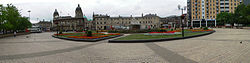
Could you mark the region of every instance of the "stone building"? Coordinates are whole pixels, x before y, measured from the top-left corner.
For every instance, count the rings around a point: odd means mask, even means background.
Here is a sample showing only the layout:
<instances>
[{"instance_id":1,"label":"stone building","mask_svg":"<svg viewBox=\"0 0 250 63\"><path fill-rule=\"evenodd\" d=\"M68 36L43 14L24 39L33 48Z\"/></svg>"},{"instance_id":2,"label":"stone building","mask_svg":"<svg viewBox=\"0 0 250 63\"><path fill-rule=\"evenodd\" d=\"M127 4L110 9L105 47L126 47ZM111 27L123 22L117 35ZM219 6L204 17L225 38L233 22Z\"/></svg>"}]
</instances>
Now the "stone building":
<instances>
[{"instance_id":1,"label":"stone building","mask_svg":"<svg viewBox=\"0 0 250 63\"><path fill-rule=\"evenodd\" d=\"M171 16L167 17L161 18L161 20L163 28L175 28L176 27L177 29L180 25L180 16Z\"/></svg>"},{"instance_id":2,"label":"stone building","mask_svg":"<svg viewBox=\"0 0 250 63\"><path fill-rule=\"evenodd\" d=\"M52 22L50 21L46 21L44 20L39 22L35 25L37 25L42 28L43 31L50 31L52 27Z\"/></svg>"},{"instance_id":3,"label":"stone building","mask_svg":"<svg viewBox=\"0 0 250 63\"><path fill-rule=\"evenodd\" d=\"M86 22L86 29L91 30L95 30L95 25L93 20L89 20L87 21Z\"/></svg>"},{"instance_id":4,"label":"stone building","mask_svg":"<svg viewBox=\"0 0 250 63\"><path fill-rule=\"evenodd\" d=\"M170 16L161 18L161 20L160 20L162 23L162 28L179 28L181 25L181 17L180 16L172 15L174 16ZM185 16L185 17L182 22L184 23L182 23L184 27L190 26L190 23L188 23L188 16ZM186 15L185 13L184 15Z\"/></svg>"},{"instance_id":5,"label":"stone building","mask_svg":"<svg viewBox=\"0 0 250 63\"><path fill-rule=\"evenodd\" d=\"M115 29L130 30L146 29L153 29L160 28L161 24L160 26L161 22L160 21L160 17L155 14L148 14L144 16L142 13L142 16L138 17L133 17L132 15L129 17L124 17L120 16L116 17L111 17L108 15L94 14L93 17L93 22L95 26L96 30L108 30Z\"/></svg>"},{"instance_id":6,"label":"stone building","mask_svg":"<svg viewBox=\"0 0 250 63\"><path fill-rule=\"evenodd\" d=\"M85 26L85 21L87 21L87 18L84 18L84 16L81 8L79 4L78 5L78 6L75 11L75 17L67 16L59 16L59 14L56 8L53 15L53 22L54 30L58 30L69 31L77 31L85 29L86 25Z\"/></svg>"}]
</instances>

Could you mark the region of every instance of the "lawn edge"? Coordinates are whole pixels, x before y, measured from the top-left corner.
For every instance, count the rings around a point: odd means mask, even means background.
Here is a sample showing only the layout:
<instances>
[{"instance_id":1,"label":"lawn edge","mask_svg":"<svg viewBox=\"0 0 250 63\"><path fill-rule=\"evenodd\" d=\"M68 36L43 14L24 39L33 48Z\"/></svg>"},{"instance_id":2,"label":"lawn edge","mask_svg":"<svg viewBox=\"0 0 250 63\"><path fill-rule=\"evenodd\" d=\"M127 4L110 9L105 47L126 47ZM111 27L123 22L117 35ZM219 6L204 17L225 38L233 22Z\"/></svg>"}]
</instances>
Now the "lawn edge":
<instances>
[{"instance_id":1,"label":"lawn edge","mask_svg":"<svg viewBox=\"0 0 250 63\"><path fill-rule=\"evenodd\" d=\"M167 41L176 40L185 39L197 37L202 36L208 35L213 33L217 31L209 31L211 32L197 35L182 37L170 38L156 39L140 40L109 40L109 43L140 43L153 42Z\"/></svg>"}]
</instances>

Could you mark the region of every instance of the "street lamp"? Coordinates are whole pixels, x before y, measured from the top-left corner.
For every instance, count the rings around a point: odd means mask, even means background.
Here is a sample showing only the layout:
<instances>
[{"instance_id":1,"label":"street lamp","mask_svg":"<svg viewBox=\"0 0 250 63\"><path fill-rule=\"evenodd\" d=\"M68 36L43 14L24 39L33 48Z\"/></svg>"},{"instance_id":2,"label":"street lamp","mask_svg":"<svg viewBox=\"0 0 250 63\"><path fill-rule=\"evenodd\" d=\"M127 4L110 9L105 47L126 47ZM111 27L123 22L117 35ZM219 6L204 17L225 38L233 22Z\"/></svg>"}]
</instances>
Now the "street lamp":
<instances>
[{"instance_id":1,"label":"street lamp","mask_svg":"<svg viewBox=\"0 0 250 63\"><path fill-rule=\"evenodd\" d=\"M30 20L30 13L31 11L29 9L28 13L29 11L29 22Z\"/></svg>"},{"instance_id":2,"label":"street lamp","mask_svg":"<svg viewBox=\"0 0 250 63\"><path fill-rule=\"evenodd\" d=\"M186 10L186 6L185 6L181 8L180 4L179 6L178 4L178 10L181 10L182 12L181 16L181 20L180 23L181 21L182 33L182 37L184 37L184 26L182 20L183 22L182 18L183 20L185 16L183 14L183 9L185 11Z\"/></svg>"},{"instance_id":3,"label":"street lamp","mask_svg":"<svg viewBox=\"0 0 250 63\"><path fill-rule=\"evenodd\" d=\"M57 36L58 34L58 22L56 22L55 23L57 26L56 25L57 29Z\"/></svg>"}]
</instances>

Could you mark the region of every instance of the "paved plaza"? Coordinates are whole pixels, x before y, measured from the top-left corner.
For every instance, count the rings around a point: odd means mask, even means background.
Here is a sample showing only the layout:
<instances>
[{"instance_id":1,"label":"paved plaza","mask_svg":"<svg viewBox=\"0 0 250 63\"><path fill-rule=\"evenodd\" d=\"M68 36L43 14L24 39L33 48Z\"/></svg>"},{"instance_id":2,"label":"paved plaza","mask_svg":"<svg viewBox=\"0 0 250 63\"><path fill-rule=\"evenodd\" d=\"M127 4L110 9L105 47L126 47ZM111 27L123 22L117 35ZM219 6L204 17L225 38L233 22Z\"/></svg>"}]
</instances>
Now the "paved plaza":
<instances>
[{"instance_id":1,"label":"paved plaza","mask_svg":"<svg viewBox=\"0 0 250 63\"><path fill-rule=\"evenodd\" d=\"M167 41L150 43L108 43L108 40L101 41L97 42L87 42L71 41L54 38L50 36L54 33L50 32L40 33L36 33L14 37L0 38L0 63L250 63L250 30L242 29L216 29L215 28L216 32L212 34L200 37L193 38L180 40ZM27 39L26 36L31 36Z\"/></svg>"}]
</instances>

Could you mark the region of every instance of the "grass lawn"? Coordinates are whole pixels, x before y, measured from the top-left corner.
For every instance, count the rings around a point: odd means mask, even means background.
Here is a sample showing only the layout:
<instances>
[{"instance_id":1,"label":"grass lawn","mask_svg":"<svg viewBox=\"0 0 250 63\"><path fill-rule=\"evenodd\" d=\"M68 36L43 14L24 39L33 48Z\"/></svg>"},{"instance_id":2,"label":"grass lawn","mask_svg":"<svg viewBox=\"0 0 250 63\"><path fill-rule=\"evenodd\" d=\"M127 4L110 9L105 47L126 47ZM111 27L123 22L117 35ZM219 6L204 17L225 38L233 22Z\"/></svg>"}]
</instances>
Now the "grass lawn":
<instances>
[{"instance_id":1,"label":"grass lawn","mask_svg":"<svg viewBox=\"0 0 250 63\"><path fill-rule=\"evenodd\" d=\"M137 34L133 34L125 37L122 37L115 40L139 40L152 39L158 39L165 38L169 38L182 37L182 35L181 34L175 35L151 35ZM197 35L207 33L209 32L197 32L195 33L187 33L183 36L188 36Z\"/></svg>"}]
</instances>

